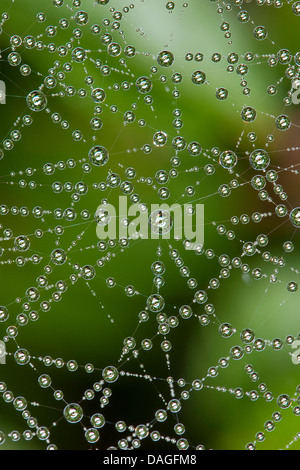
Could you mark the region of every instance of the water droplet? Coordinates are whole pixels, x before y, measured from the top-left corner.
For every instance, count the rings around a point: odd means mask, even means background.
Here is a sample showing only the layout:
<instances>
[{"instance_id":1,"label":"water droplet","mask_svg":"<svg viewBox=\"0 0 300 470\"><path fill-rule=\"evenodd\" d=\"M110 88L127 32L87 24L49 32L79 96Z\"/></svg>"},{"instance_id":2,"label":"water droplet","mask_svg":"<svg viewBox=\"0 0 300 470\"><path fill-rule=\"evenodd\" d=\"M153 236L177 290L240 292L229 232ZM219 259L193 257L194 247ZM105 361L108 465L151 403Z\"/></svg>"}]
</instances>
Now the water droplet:
<instances>
[{"instance_id":1,"label":"water droplet","mask_svg":"<svg viewBox=\"0 0 300 470\"><path fill-rule=\"evenodd\" d=\"M65 419L70 423L77 423L82 420L83 415L83 411L81 407L81 406L76 403L71 403L66 406L63 412Z\"/></svg>"},{"instance_id":2,"label":"water droplet","mask_svg":"<svg viewBox=\"0 0 300 470\"><path fill-rule=\"evenodd\" d=\"M172 65L174 61L174 55L169 51L162 51L158 54L157 59L158 64L164 67L168 67Z\"/></svg>"}]
</instances>

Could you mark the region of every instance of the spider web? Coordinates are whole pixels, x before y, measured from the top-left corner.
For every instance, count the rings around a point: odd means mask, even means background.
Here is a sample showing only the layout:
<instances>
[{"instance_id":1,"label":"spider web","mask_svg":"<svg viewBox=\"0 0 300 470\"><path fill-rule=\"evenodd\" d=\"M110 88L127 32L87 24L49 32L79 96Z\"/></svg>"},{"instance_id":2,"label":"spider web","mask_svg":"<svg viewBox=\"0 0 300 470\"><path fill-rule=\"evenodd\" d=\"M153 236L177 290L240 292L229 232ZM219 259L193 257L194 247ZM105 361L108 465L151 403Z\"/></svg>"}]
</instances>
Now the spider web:
<instances>
[{"instance_id":1,"label":"spider web","mask_svg":"<svg viewBox=\"0 0 300 470\"><path fill-rule=\"evenodd\" d=\"M299 76L300 56L295 48L300 1L179 1L143 0L128 4L122 1L63 0L23 1L4 1L1 25L1 78L6 88L6 104L1 107L0 189L1 255L0 327L6 353L0 366L1 419L0 442L5 449L260 449L297 448L299 436L300 390L297 377L299 338L298 304L299 254L297 244L299 222L298 157L299 113L295 99ZM153 204L205 204L204 245L188 250L189 241L163 238L143 240L133 237L99 240L96 233L100 218L96 208L101 204L117 205L121 195L145 211ZM286 21L279 32L277 26L281 15Z\"/></svg>"}]
</instances>

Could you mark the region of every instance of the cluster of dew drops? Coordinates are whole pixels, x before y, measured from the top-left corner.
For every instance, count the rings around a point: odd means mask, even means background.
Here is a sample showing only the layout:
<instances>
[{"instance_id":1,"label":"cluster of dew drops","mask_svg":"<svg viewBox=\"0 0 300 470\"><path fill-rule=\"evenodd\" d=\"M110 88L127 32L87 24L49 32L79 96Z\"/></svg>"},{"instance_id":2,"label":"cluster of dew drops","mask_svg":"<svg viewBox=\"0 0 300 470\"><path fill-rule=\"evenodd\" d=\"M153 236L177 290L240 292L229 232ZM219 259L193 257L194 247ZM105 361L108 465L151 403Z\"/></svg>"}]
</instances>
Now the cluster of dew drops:
<instances>
[{"instance_id":1,"label":"cluster of dew drops","mask_svg":"<svg viewBox=\"0 0 300 470\"><path fill-rule=\"evenodd\" d=\"M96 248L102 251L109 249L116 251L99 258L94 266L68 263L77 271L67 280L59 280L55 285L55 291L50 299L41 301L40 307L33 311L31 305L41 299L41 292L51 290L46 276L53 271L50 263L44 267L44 273L37 278L37 286L27 288L21 314L16 317L17 326L7 326L4 342L15 341L18 348L14 354L8 352L19 366L29 366L38 372L39 362L48 367L66 368L71 373L83 367L87 374L102 373L102 378L87 390L79 403L66 403L62 390L55 389L50 374L38 374L38 383L41 388L52 388L54 399L64 403L63 415L68 423L81 423L86 441L95 446L100 439L100 430L106 423L104 413L96 413L90 417L90 426L84 426L84 400L92 400L100 394L100 408L107 406L112 392L112 384L124 376L139 377L151 382L163 379L149 375L142 364L143 374L132 374L112 365L99 369L92 364L80 365L74 360L66 362L62 358L35 357L26 349L19 347L17 340L19 328L39 319L39 312L48 312L54 303L59 301L68 288L81 278L87 282L93 296L97 295L89 283L96 275L96 271L132 244L130 239L120 239L119 244L112 240L99 242ZM171 377L164 379L170 387L171 400L167 401L160 395L165 407L156 411L152 422L136 426L120 421L113 423L118 433L125 433L118 442L118 449L139 448L143 439L150 437L154 442L164 440L182 450L189 448L204 449L203 445L193 446L184 436L186 426L178 421L174 427L175 437L163 435L155 429L156 425L167 420L170 414L177 415L190 394L205 388L228 392L238 399L245 395L252 401L262 398L269 402L275 399L265 383L260 383L257 390L244 391L240 387L233 389L205 384L209 379L217 376L219 370L227 368L231 361L240 359L254 350L261 351L268 347L281 350L285 342L277 337L271 341L255 337L255 332L248 328L239 334L243 345L231 348L229 356L220 358L218 364L209 368L206 377L189 382L182 378L176 380ZM72 63L84 64L90 53L75 41L82 38L81 26L88 24L89 18L87 11L78 10L72 18L76 23L72 39L64 45L58 46L52 41L47 45L39 38L28 35L24 38L14 34L10 39L11 49L6 61L13 67L18 67L22 76L28 76L33 72L28 64L23 64L18 48L23 44L26 49L47 50L60 56L38 90L32 90L25 98L30 114L25 114L17 119L9 136L3 140L0 155L1 160L22 138L21 130L34 123L36 113L44 111L51 115L52 122L69 131L71 124L56 112L51 112L48 106L55 93L50 91L59 84L64 88L57 96L73 97L77 92L84 99L87 95L87 90L65 85L66 75L72 71ZM153 339L144 338L139 348L134 337L125 337L120 362L127 356L137 359L141 351L151 351L155 337L164 337L161 347L169 367L172 344L167 338L168 333L183 321L197 316L202 326L208 325L212 317L219 326L219 333L224 338L230 338L236 331L232 324L219 322L213 304L208 303L208 289L219 289L220 279L229 277L231 268L239 268L246 274L251 268L238 257L231 259L226 253L218 256L221 273L219 277L210 279L207 290L197 290L191 303L204 306L204 315L194 315L191 305L182 305L177 315L167 316L164 312L165 302L160 290L164 283L165 264L160 260L163 251L159 246L156 260L151 267L157 292L148 297L145 310L139 313L139 323L147 322L150 314L156 314L158 333ZM47 163L41 169L29 168L18 173L12 172L10 177L23 176L17 184L22 188L39 189L40 183L27 179L42 170L45 175L52 176L56 170L70 170L80 163L84 173L88 174L95 168L104 167L110 159L110 152L97 142L97 136L92 136L95 143L89 150L86 158ZM3 399L21 413L28 427L22 435L16 429L7 436L14 442L24 439L28 442L35 437L47 444L47 449L57 449L57 444L51 443L51 426L40 426L37 419L28 409L27 400L7 389L7 384L0 382L0 392ZM97 24L92 25L91 33L97 36L106 28L100 39L110 57L126 56L119 61L125 70L129 69L126 62L138 54L133 44L123 47L113 39L113 34L120 34L122 41L125 37L121 27L122 16L134 8L134 3L120 11L110 8L114 20L104 19L102 28ZM277 183L279 171L268 169L271 161L266 149L255 149L248 155L250 167L259 172L250 182L262 201L272 200L265 189L266 181L273 184L275 194L284 202L288 197L281 185ZM160 169L154 176L155 184L162 185L157 192L163 201L171 196L167 183L170 177L178 177L179 153L186 150L191 157L208 156L197 141L187 142L179 135L172 139L172 147L176 155L171 159L172 167L170 173ZM259 42L268 38L268 30L263 26L253 24L248 11L242 8L243 0L233 0L233 4L209 0L217 5L217 12L222 18L221 28L227 41L231 41L230 24L224 20L223 14L234 7L238 8L237 19L242 24L252 23L252 33ZM68 209L55 209L53 214L56 219L72 223L77 216L74 206L90 189L84 181L64 183L55 180L50 187L54 193L71 192L72 203ZM284 101L286 107L291 104L292 83L299 79L300 52L294 56L285 48L276 54L266 56L269 66L286 65L285 75L291 82L291 89ZM110 172L106 180L91 186L96 190L119 188L124 195L129 195L132 202L140 202L141 198L134 190L133 182L137 171L130 167L125 170L126 180L122 181L119 174ZM94 77L86 72L85 84L91 88L91 98L95 104L94 115L90 122L92 130L99 131L105 125L100 118L104 105L113 113L120 113L117 105L107 105L105 88L94 87ZM245 78L250 64L260 58L249 51L243 58L245 63L239 63L240 58L233 52L227 56L227 72L231 73L235 70L241 78L242 94L249 97L251 91ZM205 175L213 175L217 164L232 174L239 158L233 150L221 151L216 147L211 150L209 157L212 162L204 166ZM31 248L31 237L43 238L44 230L38 229L31 235L14 235L10 228L5 228L0 242L13 241L13 248L1 248L0 254L19 252L23 254ZM127 71L128 80L113 85L113 89L127 91L133 85L146 104L154 104L150 93L154 85L151 77L145 74L131 82L132 75ZM178 250L170 245L169 255L192 290L197 288L197 280L192 277ZM300 385L293 396L282 394L275 398L280 410L292 407L294 415L300 415ZM273 430L282 418L281 411L276 411L246 448L252 449L265 439L265 433ZM289 210L284 203L275 206L275 216L288 218L295 230L300 227L300 206ZM159 67L167 69L173 66L176 54L168 50L161 50L156 57L157 63L151 67L152 75L158 73ZM147 155L166 145L169 137L164 131L155 131L151 144L145 143L140 150ZM268 244L268 235L260 234L255 242L245 242L242 248L243 256L252 256ZM69 262L69 254L76 243L74 239L67 251L57 246L51 253L50 258L52 265L59 266ZM232 225L262 222L263 218L273 215L256 212L252 215L232 216ZM44 259L38 253L29 257L17 256L14 260L0 261L1 265L16 263L19 268L30 262L38 264ZM0 215L12 214L27 217L30 213L29 208L1 204ZM253 123L258 113L252 106L244 106L239 115L244 123ZM197 69L189 78L194 86L208 85L206 73ZM282 131L288 130L292 124L286 113L275 117L276 128ZM228 197L239 184L237 179L218 188L219 197ZM93 63L104 78L111 74L110 66L96 58ZM180 73L174 72L171 78L175 88L171 96L176 99L181 96L176 86L184 80ZM168 1L164 7L173 14L177 7L188 9L189 3ZM49 213L36 205L32 210L33 217L44 222ZM235 237L234 230L226 230L225 225L215 224L219 235L226 235L229 241ZM204 255L208 259L215 259L214 249L195 248L195 255ZM279 267L285 264L284 259L275 257L264 251L263 260L272 262ZM257 0L256 5L282 7L284 2L280 0ZM252 364L246 364L245 371L254 383L260 379ZM10 319L9 306L0 306L0 322L4 324ZM173 126L178 131L182 128L181 111L175 108ZM186 61L203 62L203 53L186 53ZM229 98L229 91L224 87L216 89L216 98L221 101ZM136 121L135 113L131 110L124 113L123 118L126 125ZM300 2L287 1L294 15L300 16ZM57 27L49 25L45 29L46 36L53 39L56 35ZM78 128L70 132L74 141L84 140L84 136ZM64 232L63 225L47 230L59 238ZM289 240L282 245L286 254L294 251L293 242ZM139 295L134 286L129 285L124 288L127 296ZM254 279L265 279L262 270L256 267L252 272ZM286 285L289 292L294 293L299 287L294 279ZM103 215L95 213L93 221L100 224L108 222ZM71 22L63 17L58 24L60 28L67 29ZM10 14L3 13L0 27L2 32ZM117 282L110 276L106 281L107 288L114 288ZM86 208L80 214L84 222L92 217ZM37 21L42 24L46 21L46 13L37 13ZM217 51L210 59L216 64L223 59ZM81 0L73 0L70 11L81 7ZM191 185L185 189L185 195L192 196L196 192ZM268 86L267 94L276 96L276 86ZM71 60L64 63L61 71L61 60L71 52ZM53 5L58 8L64 4L64 0L52 0ZM249 131L248 142L255 142L257 135ZM141 183L153 184L152 177L139 179ZM296 339L290 335L284 339L288 345ZM0 430L0 445L8 437ZM98 5L107 5L110 0L96 0ZM146 125L145 119L140 119L138 123L142 128ZM269 281L276 282L278 278L274 273ZM180 391L180 399L176 398L176 386ZM76 239L81 240L84 236L84 229ZM14 301L20 305L23 299L19 297ZM43 406L36 402L31 402L30 406ZM297 434L287 448L298 439ZM162 75L159 80L166 81L166 76ZM274 141L271 134L267 141Z\"/></svg>"}]
</instances>

